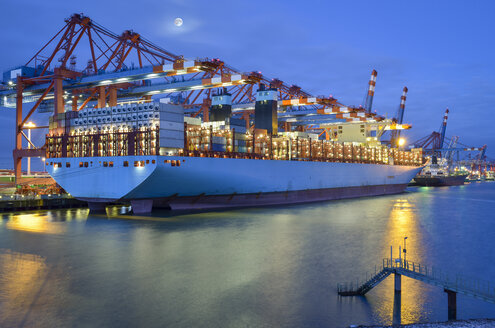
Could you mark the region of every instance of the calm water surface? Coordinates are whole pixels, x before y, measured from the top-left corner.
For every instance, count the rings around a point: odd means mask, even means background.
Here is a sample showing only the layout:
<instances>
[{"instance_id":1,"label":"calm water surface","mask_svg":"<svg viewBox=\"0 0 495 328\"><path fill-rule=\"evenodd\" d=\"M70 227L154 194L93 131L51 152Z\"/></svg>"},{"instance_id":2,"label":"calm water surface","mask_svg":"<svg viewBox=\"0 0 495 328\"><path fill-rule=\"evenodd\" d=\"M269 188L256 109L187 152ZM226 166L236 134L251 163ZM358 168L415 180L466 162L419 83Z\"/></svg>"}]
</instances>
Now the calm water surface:
<instances>
[{"instance_id":1,"label":"calm water surface","mask_svg":"<svg viewBox=\"0 0 495 328\"><path fill-rule=\"evenodd\" d=\"M91 215L84 209L3 215L0 221L0 327L327 327L343 327L353 324L391 324L393 304L393 277L388 278L364 297L338 298L336 290L337 283L352 280L372 271L390 252L390 245L399 246L407 235L408 259L495 282L495 183L486 182L447 188L409 188L408 192L398 195L295 206L190 214L155 213L150 217L129 216L116 207L104 215ZM403 277L402 306L402 323L447 320L447 298L443 290ZM458 295L458 318L495 318L495 305Z\"/></svg>"}]
</instances>

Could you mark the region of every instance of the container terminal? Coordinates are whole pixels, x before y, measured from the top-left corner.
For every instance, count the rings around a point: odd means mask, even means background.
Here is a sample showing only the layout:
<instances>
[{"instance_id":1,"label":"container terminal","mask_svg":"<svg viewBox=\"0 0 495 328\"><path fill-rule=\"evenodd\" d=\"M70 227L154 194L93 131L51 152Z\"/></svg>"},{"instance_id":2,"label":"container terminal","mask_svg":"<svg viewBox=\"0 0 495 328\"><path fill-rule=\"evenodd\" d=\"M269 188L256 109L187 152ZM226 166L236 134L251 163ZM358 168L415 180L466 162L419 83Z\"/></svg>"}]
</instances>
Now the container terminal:
<instances>
[{"instance_id":1,"label":"container terminal","mask_svg":"<svg viewBox=\"0 0 495 328\"><path fill-rule=\"evenodd\" d=\"M66 20L64 25L26 64L4 72L4 86L0 92L0 105L16 109L14 162L15 184L22 183L21 158L42 157L47 172L66 191L79 200L87 201L91 209L100 210L112 202L129 201L135 213L148 213L154 207L180 209L283 204L388 194L401 192L424 165L423 152L421 146L407 151L400 148L400 131L412 127L403 123L407 88L403 89L396 119L385 118L372 111L377 72L372 71L364 106L346 106L331 96L314 96L296 85L269 78L258 72L242 72L217 59L187 60L152 43L134 31L128 30L119 35L108 30L82 14L75 14ZM48 129L44 145L37 147L25 133L38 128ZM46 126L34 126L27 124L35 111L53 113ZM89 54L83 69L77 65L77 58ZM382 144L381 138L388 131L392 140ZM22 109L25 103L35 103L26 114Z\"/></svg>"}]
</instances>

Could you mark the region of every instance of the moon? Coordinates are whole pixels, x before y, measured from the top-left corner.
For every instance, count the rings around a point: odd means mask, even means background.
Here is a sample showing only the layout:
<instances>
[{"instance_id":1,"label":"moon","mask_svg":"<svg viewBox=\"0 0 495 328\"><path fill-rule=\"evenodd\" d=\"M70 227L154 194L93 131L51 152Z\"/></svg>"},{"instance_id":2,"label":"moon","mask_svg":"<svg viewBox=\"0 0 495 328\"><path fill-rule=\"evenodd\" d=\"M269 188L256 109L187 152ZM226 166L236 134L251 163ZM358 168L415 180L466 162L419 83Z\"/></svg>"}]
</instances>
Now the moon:
<instances>
[{"instance_id":1,"label":"moon","mask_svg":"<svg viewBox=\"0 0 495 328\"><path fill-rule=\"evenodd\" d=\"M179 17L174 20L174 24L178 27L182 26L183 22L182 18Z\"/></svg>"}]
</instances>

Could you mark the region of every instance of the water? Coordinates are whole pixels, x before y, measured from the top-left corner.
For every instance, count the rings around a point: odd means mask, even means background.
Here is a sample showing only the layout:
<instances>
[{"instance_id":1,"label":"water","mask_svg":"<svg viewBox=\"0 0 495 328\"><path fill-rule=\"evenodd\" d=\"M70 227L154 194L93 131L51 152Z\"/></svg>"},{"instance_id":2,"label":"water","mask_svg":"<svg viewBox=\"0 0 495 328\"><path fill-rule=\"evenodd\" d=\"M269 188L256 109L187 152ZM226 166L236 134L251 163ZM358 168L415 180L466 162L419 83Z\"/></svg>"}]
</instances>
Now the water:
<instances>
[{"instance_id":1,"label":"water","mask_svg":"<svg viewBox=\"0 0 495 328\"><path fill-rule=\"evenodd\" d=\"M495 282L495 183L486 182L447 188L409 188L408 192L398 195L295 206L253 209L181 215L172 215L162 212L149 217L122 216L116 207L104 215L89 215L85 209L4 215L0 221L0 327L7 327L291 327L343 327L353 324L391 324L393 304L393 276L388 278L364 297L338 298L336 291L337 283L352 280L374 270L384 257L390 256L390 245L403 245L403 237L407 236L408 259ZM447 320L447 296L441 289L402 277L402 323ZM495 305L458 294L458 319L495 317Z\"/></svg>"}]
</instances>

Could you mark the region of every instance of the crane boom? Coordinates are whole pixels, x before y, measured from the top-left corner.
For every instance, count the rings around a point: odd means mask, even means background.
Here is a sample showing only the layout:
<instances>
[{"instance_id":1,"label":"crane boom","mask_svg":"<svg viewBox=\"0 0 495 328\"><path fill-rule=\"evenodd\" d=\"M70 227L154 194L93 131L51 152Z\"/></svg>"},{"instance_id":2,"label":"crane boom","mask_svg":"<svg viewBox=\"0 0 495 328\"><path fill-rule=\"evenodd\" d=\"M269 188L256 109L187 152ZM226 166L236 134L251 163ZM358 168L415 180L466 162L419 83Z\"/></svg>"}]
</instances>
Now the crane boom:
<instances>
[{"instance_id":1,"label":"crane boom","mask_svg":"<svg viewBox=\"0 0 495 328\"><path fill-rule=\"evenodd\" d=\"M405 103L407 95L408 89L407 87L403 87L403 92L401 96L401 99L398 112L397 113L396 119L398 124L402 124L403 120L404 113L405 107ZM401 131L397 130L398 131L393 131L391 135L391 145L393 146L397 144L395 143L399 140Z\"/></svg>"},{"instance_id":2,"label":"crane boom","mask_svg":"<svg viewBox=\"0 0 495 328\"><path fill-rule=\"evenodd\" d=\"M443 122L441 128L440 135L440 139L439 148L443 148L443 147L445 136L446 129L447 125L447 121L448 117L449 109L447 108L444 115Z\"/></svg>"},{"instance_id":3,"label":"crane boom","mask_svg":"<svg viewBox=\"0 0 495 328\"><path fill-rule=\"evenodd\" d=\"M398 120L398 124L402 124L403 120L404 113L405 107L405 103L407 95L408 89L409 88L405 87L403 88L403 92L401 98L401 99L398 116L397 118ZM399 134L400 136L400 132L399 130Z\"/></svg>"},{"instance_id":4,"label":"crane boom","mask_svg":"<svg viewBox=\"0 0 495 328\"><path fill-rule=\"evenodd\" d=\"M369 83L369 86L365 104L365 108L368 113L371 113L372 106L375 88L376 83L377 71L374 69L373 69Z\"/></svg>"}]
</instances>

